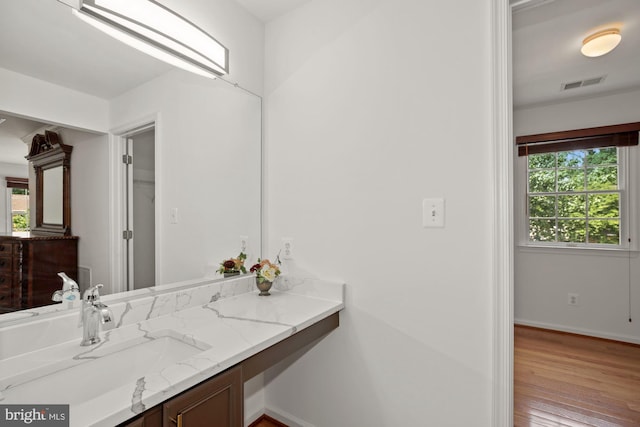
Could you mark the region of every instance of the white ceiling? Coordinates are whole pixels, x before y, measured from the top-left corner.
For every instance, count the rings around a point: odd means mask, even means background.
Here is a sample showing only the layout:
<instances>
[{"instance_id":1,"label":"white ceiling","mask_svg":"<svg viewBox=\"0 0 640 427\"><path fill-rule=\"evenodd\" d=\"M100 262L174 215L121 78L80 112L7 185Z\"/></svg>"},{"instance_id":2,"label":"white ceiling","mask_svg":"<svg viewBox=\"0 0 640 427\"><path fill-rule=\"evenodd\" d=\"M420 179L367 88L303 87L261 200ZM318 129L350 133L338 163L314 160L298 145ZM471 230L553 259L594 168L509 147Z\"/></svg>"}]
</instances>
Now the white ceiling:
<instances>
[{"instance_id":1,"label":"white ceiling","mask_svg":"<svg viewBox=\"0 0 640 427\"><path fill-rule=\"evenodd\" d=\"M106 99L112 98L144 82L169 70L169 66L121 43L95 29L72 15L71 8L55 0L2 0L0 8L0 58L0 67L21 73Z\"/></svg>"},{"instance_id":2,"label":"white ceiling","mask_svg":"<svg viewBox=\"0 0 640 427\"><path fill-rule=\"evenodd\" d=\"M266 23L283 15L309 1L311 0L235 0L248 11L262 21Z\"/></svg>"},{"instance_id":3,"label":"white ceiling","mask_svg":"<svg viewBox=\"0 0 640 427\"><path fill-rule=\"evenodd\" d=\"M621 92L640 87L640 0L547 0L542 2L530 1L529 6L538 3L542 5L513 13L513 90L515 107L562 102L571 99ZM599 58L586 58L580 52L583 39L594 32L615 26L621 30L622 41L615 50ZM562 91L561 84L604 76L604 81L597 85Z\"/></svg>"},{"instance_id":4,"label":"white ceiling","mask_svg":"<svg viewBox=\"0 0 640 427\"><path fill-rule=\"evenodd\" d=\"M518 106L562 100L572 97L593 95L604 92L619 91L640 86L640 18L640 0L511 0L518 3L543 4L515 13L513 21L513 59L514 105ZM103 98L109 99L169 70L169 66L123 45L73 17L69 7L55 0L2 1L0 8L0 55L0 67L45 80ZM585 58L579 52L582 39L594 31L615 24L620 26L623 40L616 50L600 58ZM311 0L235 0L262 21L269 21ZM607 76L602 84L562 93L560 89L562 83L602 76Z\"/></svg>"}]
</instances>

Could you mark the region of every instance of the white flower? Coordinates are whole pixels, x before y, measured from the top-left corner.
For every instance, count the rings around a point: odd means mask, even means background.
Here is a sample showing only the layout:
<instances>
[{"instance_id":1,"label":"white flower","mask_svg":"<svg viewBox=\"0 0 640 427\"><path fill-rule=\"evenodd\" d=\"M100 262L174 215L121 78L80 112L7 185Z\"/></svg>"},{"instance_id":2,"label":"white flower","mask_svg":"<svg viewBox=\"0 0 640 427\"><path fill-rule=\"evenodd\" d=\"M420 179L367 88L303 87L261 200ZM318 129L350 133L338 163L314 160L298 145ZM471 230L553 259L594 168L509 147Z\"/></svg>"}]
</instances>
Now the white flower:
<instances>
[{"instance_id":1,"label":"white flower","mask_svg":"<svg viewBox=\"0 0 640 427\"><path fill-rule=\"evenodd\" d=\"M260 273L264 279L270 282L274 281L276 277L276 268L267 264L261 269Z\"/></svg>"}]
</instances>

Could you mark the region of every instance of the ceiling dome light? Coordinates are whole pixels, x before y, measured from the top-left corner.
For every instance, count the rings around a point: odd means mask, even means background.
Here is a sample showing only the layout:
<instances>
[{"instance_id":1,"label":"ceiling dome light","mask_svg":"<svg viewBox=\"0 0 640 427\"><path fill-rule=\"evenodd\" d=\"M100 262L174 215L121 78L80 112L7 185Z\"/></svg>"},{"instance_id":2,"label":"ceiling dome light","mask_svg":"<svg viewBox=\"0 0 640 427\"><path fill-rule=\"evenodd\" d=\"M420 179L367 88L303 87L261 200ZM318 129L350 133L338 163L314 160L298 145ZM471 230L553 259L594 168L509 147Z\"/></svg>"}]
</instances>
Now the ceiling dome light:
<instances>
[{"instance_id":1,"label":"ceiling dome light","mask_svg":"<svg viewBox=\"0 0 640 427\"><path fill-rule=\"evenodd\" d=\"M582 54L588 57L598 57L606 54L610 52L620 43L621 39L620 31L617 29L608 29L606 30L600 31L589 36L583 40L583 45L581 49Z\"/></svg>"}]
</instances>

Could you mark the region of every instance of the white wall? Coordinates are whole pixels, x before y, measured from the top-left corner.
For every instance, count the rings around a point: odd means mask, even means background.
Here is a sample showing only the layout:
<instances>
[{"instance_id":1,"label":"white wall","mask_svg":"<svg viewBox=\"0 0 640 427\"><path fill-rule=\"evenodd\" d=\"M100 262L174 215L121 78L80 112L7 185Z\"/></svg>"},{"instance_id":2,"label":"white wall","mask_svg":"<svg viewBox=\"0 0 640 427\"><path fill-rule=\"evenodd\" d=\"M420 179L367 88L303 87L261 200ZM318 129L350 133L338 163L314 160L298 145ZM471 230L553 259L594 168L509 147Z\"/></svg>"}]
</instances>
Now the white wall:
<instances>
[{"instance_id":1,"label":"white wall","mask_svg":"<svg viewBox=\"0 0 640 427\"><path fill-rule=\"evenodd\" d=\"M490 1L426 2L411 0L311 0L294 12L267 24L265 59L268 257L277 254L283 236L294 238L296 263L324 278L347 282L346 310L341 315L341 326L313 347L265 374L265 398L269 409L308 426L489 426L491 422L492 365L491 240L492 206L490 118ZM446 228L425 230L422 226L422 200L426 197L446 198Z\"/></svg>"},{"instance_id":2,"label":"white wall","mask_svg":"<svg viewBox=\"0 0 640 427\"><path fill-rule=\"evenodd\" d=\"M28 165L22 165L0 162L0 170L2 173L0 176L0 233L10 233L12 230L9 210L10 200L8 194L7 195L6 177L11 177L28 178Z\"/></svg>"},{"instance_id":3,"label":"white wall","mask_svg":"<svg viewBox=\"0 0 640 427\"><path fill-rule=\"evenodd\" d=\"M0 111L8 112L17 116L39 120L44 122L104 132L108 129L108 101L44 81L40 80L8 70L0 68Z\"/></svg>"},{"instance_id":4,"label":"white wall","mask_svg":"<svg viewBox=\"0 0 640 427\"><path fill-rule=\"evenodd\" d=\"M535 251L516 247L515 262L514 316L517 323L527 324L640 343L640 283L637 279L640 275L640 259L637 252L625 253L588 252L575 250L563 251ZM567 103L519 109L514 112L514 136L608 125L640 121L640 91L630 91L622 94L580 100ZM630 187L639 196L638 167L640 163L640 148L631 148L631 163L636 167ZM524 159L515 159L521 173L516 172L515 185L524 188L525 184ZM570 307L567 303L569 293L579 294L579 305ZM521 216L520 221L516 221L516 227L524 227ZM629 322L629 304L634 322ZM521 230L517 229L515 235L522 235ZM517 196L513 199L523 201L522 197ZM522 212L522 207L516 206L516 210Z\"/></svg>"},{"instance_id":5,"label":"white wall","mask_svg":"<svg viewBox=\"0 0 640 427\"><path fill-rule=\"evenodd\" d=\"M112 128L119 128L147 117L158 117L159 124L156 130L156 164L159 176L156 181L156 203L160 212L156 237L162 251L159 255L159 280L166 283L200 277L212 273L223 259L236 255L239 250L239 236L246 235L254 245L252 256L258 257L259 227L259 189L254 185L260 181L260 103L258 98L218 80L211 80L176 69L111 101ZM264 25L232 0L205 1L195 0L190 2L166 1L167 6L188 17L195 23L212 34L230 50L230 75L225 77L258 94L262 93L264 46ZM170 224L169 216L171 208L179 208L179 224ZM248 229L247 223L256 225Z\"/></svg>"},{"instance_id":6,"label":"white wall","mask_svg":"<svg viewBox=\"0 0 640 427\"><path fill-rule=\"evenodd\" d=\"M156 227L156 241L160 248L158 263L158 279L160 284L202 277L218 267L221 260L239 253L239 236L245 235L257 243L259 232L260 199L259 195L260 169L260 110L258 98L218 81L212 81L177 70L154 80L114 100L112 114L116 123L125 124L137 118L157 114L156 141L156 206L160 213ZM172 208L178 208L178 223L171 223L170 214Z\"/></svg>"},{"instance_id":7,"label":"white wall","mask_svg":"<svg viewBox=\"0 0 640 427\"><path fill-rule=\"evenodd\" d=\"M58 130L63 143L74 146L71 156L71 210L72 214L71 225L72 234L78 236L78 266L90 268L92 276L92 284L101 283L105 285L104 293L111 293L111 280L109 266L109 199L108 186L109 172L108 135L96 134L65 128Z\"/></svg>"}]
</instances>

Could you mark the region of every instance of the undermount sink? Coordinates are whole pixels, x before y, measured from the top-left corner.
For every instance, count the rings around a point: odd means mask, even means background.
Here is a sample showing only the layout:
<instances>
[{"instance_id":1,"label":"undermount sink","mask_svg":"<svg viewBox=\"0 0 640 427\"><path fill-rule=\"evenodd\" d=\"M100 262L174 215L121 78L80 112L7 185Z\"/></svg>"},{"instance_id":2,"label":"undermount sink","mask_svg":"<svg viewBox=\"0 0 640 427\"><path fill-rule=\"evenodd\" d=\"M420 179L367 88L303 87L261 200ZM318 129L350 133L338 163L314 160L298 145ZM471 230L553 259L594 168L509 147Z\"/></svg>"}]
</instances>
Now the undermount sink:
<instances>
[{"instance_id":1,"label":"undermount sink","mask_svg":"<svg viewBox=\"0 0 640 427\"><path fill-rule=\"evenodd\" d=\"M59 403L72 404L90 400L117 388L131 383L135 384L138 379L146 375L159 372L169 366L184 360L210 348L207 344L197 341L171 330L164 330L138 338L107 346L103 349L96 346L95 351L90 347L82 347L87 349L86 354L79 351L80 355L76 360L59 362L40 369L15 376L5 383L4 397L12 402L51 403L51 390L58 390Z\"/></svg>"}]
</instances>

